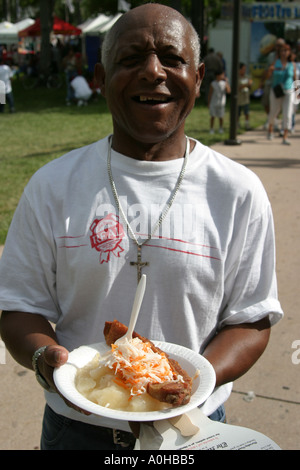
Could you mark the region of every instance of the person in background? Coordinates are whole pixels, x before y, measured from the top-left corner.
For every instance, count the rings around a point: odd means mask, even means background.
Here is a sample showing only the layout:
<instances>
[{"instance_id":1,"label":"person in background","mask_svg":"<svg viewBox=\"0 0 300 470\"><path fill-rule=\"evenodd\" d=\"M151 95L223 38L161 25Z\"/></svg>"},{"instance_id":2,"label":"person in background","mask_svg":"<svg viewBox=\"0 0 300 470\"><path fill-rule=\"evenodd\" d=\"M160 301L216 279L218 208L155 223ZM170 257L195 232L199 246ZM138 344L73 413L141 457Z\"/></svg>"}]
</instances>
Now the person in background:
<instances>
[{"instance_id":1,"label":"person in background","mask_svg":"<svg viewBox=\"0 0 300 470\"><path fill-rule=\"evenodd\" d=\"M13 113L15 112L15 108L13 92L12 88L11 79L13 75L12 69L7 65L5 59L1 58L0 59L0 79L4 84L5 100L7 104L8 102L10 112ZM3 113L5 108L5 104L1 103L3 104L0 104L0 112Z\"/></svg>"},{"instance_id":2,"label":"person in background","mask_svg":"<svg viewBox=\"0 0 300 470\"><path fill-rule=\"evenodd\" d=\"M240 63L239 69L238 88L238 111L239 125L241 124L240 122L241 114L243 113L245 117L245 126L246 130L250 130L250 92L252 84L252 79L246 75L246 64Z\"/></svg>"},{"instance_id":3,"label":"person in background","mask_svg":"<svg viewBox=\"0 0 300 470\"><path fill-rule=\"evenodd\" d=\"M73 48L74 47L70 47L67 52L62 62L65 75L66 79L67 93L66 100L66 104L69 106L74 98L74 94L73 89L71 86L71 80L77 75L81 72L81 54L75 52Z\"/></svg>"},{"instance_id":4,"label":"person in background","mask_svg":"<svg viewBox=\"0 0 300 470\"><path fill-rule=\"evenodd\" d=\"M290 60L290 62L293 63L294 67L294 80L293 91L294 95L293 104L292 122L291 133L295 133L296 115L297 111L299 107L299 91L300 85L299 87L300 81L300 54L299 52L297 56L297 50L295 49L291 51Z\"/></svg>"},{"instance_id":5,"label":"person in background","mask_svg":"<svg viewBox=\"0 0 300 470\"><path fill-rule=\"evenodd\" d=\"M267 57L267 61L266 68L263 73L261 82L260 86L263 90L263 94L261 100L261 102L264 108L267 118L265 125L265 129L269 128L268 127L268 118L270 110L270 101L271 81L271 77L270 68L279 57L279 51L281 46L285 44L285 40L282 38L278 38L276 41L274 50L269 53ZM275 121L276 128L277 126L278 128L276 120Z\"/></svg>"},{"instance_id":6,"label":"person in background","mask_svg":"<svg viewBox=\"0 0 300 470\"><path fill-rule=\"evenodd\" d=\"M224 72L224 63L220 56L217 54L213 48L210 48L207 55L205 56L203 60L205 67L205 76L203 82L203 87L202 85L203 90L204 98L208 105L208 100L211 81L215 80L216 75Z\"/></svg>"},{"instance_id":7,"label":"person in background","mask_svg":"<svg viewBox=\"0 0 300 470\"><path fill-rule=\"evenodd\" d=\"M215 80L211 81L208 97L208 103L210 115L210 134L214 134L214 127L215 119L219 119L219 133L223 134L224 130L223 128L227 94L231 93L231 89L228 80L225 76L224 70L216 73Z\"/></svg>"},{"instance_id":8,"label":"person in background","mask_svg":"<svg viewBox=\"0 0 300 470\"><path fill-rule=\"evenodd\" d=\"M222 52L218 51L217 54L217 55L220 59L222 63L223 70L225 74L226 77L227 75L226 62L225 60Z\"/></svg>"},{"instance_id":9,"label":"person in background","mask_svg":"<svg viewBox=\"0 0 300 470\"><path fill-rule=\"evenodd\" d=\"M270 107L268 133L268 139L272 140L274 136L273 132L274 120L282 110L283 139L282 142L285 145L290 145L290 141L288 139L288 135L292 128L293 102L293 85L295 74L294 64L289 61L291 50L289 45L285 44L280 47L279 52L279 58L270 67L270 74L272 77L272 84L270 94ZM276 87L281 88L281 96L276 96L274 89Z\"/></svg>"},{"instance_id":10,"label":"person in background","mask_svg":"<svg viewBox=\"0 0 300 470\"><path fill-rule=\"evenodd\" d=\"M73 90L73 93L74 99L77 103L78 106L86 106L93 93L86 79L81 75L77 75L71 80L70 84Z\"/></svg>"}]
</instances>

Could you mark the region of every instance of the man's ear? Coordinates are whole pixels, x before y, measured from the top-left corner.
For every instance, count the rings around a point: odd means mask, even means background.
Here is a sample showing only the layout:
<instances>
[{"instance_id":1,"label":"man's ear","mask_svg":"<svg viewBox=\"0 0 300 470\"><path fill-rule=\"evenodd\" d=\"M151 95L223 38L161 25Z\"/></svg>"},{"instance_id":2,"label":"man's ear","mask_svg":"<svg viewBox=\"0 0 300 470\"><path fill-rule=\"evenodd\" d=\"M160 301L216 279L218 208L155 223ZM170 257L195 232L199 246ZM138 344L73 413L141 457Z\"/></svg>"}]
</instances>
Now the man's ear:
<instances>
[{"instance_id":1,"label":"man's ear","mask_svg":"<svg viewBox=\"0 0 300 470\"><path fill-rule=\"evenodd\" d=\"M96 63L94 70L94 81L101 91L101 95L105 97L105 71L103 65L100 63Z\"/></svg>"}]
</instances>

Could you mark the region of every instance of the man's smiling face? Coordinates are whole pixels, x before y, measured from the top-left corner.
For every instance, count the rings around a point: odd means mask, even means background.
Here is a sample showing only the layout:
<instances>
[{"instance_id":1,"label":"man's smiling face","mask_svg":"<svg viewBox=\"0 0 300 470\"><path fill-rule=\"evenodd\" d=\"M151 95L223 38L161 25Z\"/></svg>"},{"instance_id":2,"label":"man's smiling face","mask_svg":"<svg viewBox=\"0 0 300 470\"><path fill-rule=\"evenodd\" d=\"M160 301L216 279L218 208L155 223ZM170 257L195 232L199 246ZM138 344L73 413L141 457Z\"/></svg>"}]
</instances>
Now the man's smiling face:
<instances>
[{"instance_id":1,"label":"man's smiling face","mask_svg":"<svg viewBox=\"0 0 300 470\"><path fill-rule=\"evenodd\" d=\"M189 30L176 14L162 15L157 15L157 8L148 9L147 16L139 10L128 17L127 21L122 23L115 35L115 40L112 47L105 73L105 80L102 92L106 99L113 118L115 136L130 138L146 144L154 144L163 140L177 132L183 133L184 121L192 109L199 92L201 81L200 73L195 64L195 56L190 41Z\"/></svg>"}]
</instances>

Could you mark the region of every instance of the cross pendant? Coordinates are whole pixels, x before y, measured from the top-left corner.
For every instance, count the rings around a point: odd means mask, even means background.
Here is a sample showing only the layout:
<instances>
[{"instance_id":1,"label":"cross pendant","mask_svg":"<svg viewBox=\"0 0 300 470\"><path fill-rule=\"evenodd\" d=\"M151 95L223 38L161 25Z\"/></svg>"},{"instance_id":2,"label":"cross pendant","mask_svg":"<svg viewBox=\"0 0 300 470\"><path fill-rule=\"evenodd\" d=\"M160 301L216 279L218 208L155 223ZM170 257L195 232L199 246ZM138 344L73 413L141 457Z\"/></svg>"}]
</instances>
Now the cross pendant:
<instances>
[{"instance_id":1,"label":"cross pendant","mask_svg":"<svg viewBox=\"0 0 300 470\"><path fill-rule=\"evenodd\" d=\"M137 261L135 262L130 262L131 267L132 266L136 266L137 268L137 281L139 282L141 278L142 274L142 268L149 265L149 262L142 262L142 246L140 245L138 245L137 252Z\"/></svg>"}]
</instances>

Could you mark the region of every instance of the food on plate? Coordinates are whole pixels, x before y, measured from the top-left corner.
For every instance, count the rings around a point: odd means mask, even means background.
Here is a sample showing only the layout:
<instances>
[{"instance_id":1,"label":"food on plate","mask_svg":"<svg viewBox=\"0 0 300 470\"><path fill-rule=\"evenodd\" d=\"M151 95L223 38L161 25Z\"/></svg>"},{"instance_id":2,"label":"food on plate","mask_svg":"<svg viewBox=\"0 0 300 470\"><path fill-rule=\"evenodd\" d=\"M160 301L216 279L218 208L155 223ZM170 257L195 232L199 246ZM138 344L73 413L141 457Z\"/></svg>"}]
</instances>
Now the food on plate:
<instances>
[{"instance_id":1,"label":"food on plate","mask_svg":"<svg viewBox=\"0 0 300 470\"><path fill-rule=\"evenodd\" d=\"M152 342L145 338L134 332L133 334L133 338L138 338L141 342L149 345L149 349L159 356L157 358L164 358L167 362L169 366L169 375L162 377L160 381L149 380L147 386L147 391L149 395L163 402L169 403L173 406L180 406L188 403L191 395L192 381L191 377L181 367L178 362L172 359L164 352L155 346ZM104 330L104 335L106 342L109 346L114 343L127 332L127 327L116 320L112 322L106 322Z\"/></svg>"},{"instance_id":2,"label":"food on plate","mask_svg":"<svg viewBox=\"0 0 300 470\"><path fill-rule=\"evenodd\" d=\"M163 409L187 404L191 396L192 380L176 361L170 358L150 341L134 332L131 340L125 339L117 342L127 331L127 327L115 319L113 322L106 322L104 329L104 335L107 345L112 348L103 356L97 354L91 362L77 372L75 382L78 391L90 400L102 406L125 411L157 411Z\"/></svg>"},{"instance_id":3,"label":"food on plate","mask_svg":"<svg viewBox=\"0 0 300 470\"><path fill-rule=\"evenodd\" d=\"M121 411L134 412L146 412L162 410L172 406L154 399L147 393L139 395L131 395L131 390L121 382L115 374L114 370L102 364L102 357L97 353L92 361L84 367L78 370L75 379L75 385L78 391L86 398L96 404L107 408Z\"/></svg>"}]
</instances>

